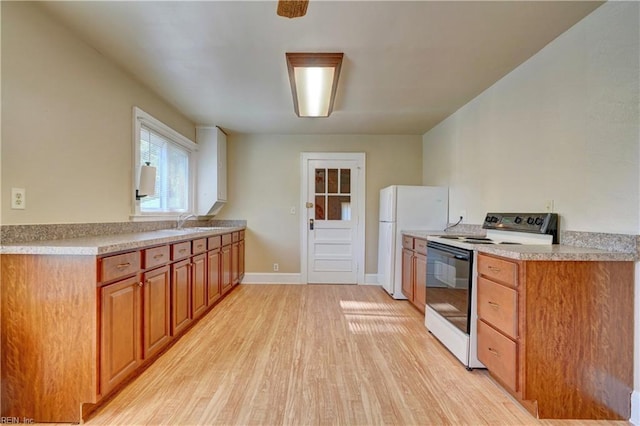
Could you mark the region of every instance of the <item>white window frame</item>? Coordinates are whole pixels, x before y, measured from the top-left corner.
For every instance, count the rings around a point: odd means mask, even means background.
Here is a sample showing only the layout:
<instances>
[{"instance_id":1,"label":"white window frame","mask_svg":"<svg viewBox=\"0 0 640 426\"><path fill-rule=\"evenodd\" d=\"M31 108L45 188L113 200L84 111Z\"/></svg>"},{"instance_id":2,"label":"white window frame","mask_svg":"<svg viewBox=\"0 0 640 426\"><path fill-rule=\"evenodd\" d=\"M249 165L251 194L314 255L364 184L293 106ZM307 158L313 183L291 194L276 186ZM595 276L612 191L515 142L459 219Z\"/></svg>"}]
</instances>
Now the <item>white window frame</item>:
<instances>
[{"instance_id":1,"label":"white window frame","mask_svg":"<svg viewBox=\"0 0 640 426\"><path fill-rule=\"evenodd\" d=\"M142 221L174 219L183 214L192 214L195 210L197 155L197 144L179 133L144 111L137 107L133 107L133 114L132 173L133 178L131 191L133 211L131 217L132 221ZM187 210L181 211L159 212L142 212L140 208L140 200L136 200L135 194L139 180L140 168L140 134L142 125L147 127L188 152L189 164L189 204Z\"/></svg>"}]
</instances>

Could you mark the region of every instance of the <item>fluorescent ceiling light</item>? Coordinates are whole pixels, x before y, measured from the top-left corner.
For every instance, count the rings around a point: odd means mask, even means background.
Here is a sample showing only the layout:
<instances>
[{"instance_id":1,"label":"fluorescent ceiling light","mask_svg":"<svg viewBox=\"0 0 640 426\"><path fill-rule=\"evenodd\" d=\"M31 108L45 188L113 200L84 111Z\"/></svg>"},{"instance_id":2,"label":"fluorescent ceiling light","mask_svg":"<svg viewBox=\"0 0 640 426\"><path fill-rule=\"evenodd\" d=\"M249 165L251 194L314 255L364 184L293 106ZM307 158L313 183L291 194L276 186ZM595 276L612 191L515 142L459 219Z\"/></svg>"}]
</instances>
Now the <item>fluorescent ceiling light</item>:
<instances>
[{"instance_id":1,"label":"fluorescent ceiling light","mask_svg":"<svg viewBox=\"0 0 640 426\"><path fill-rule=\"evenodd\" d=\"M287 65L292 92L295 112L299 117L327 117L332 113L343 55L343 53L286 53Z\"/></svg>"}]
</instances>

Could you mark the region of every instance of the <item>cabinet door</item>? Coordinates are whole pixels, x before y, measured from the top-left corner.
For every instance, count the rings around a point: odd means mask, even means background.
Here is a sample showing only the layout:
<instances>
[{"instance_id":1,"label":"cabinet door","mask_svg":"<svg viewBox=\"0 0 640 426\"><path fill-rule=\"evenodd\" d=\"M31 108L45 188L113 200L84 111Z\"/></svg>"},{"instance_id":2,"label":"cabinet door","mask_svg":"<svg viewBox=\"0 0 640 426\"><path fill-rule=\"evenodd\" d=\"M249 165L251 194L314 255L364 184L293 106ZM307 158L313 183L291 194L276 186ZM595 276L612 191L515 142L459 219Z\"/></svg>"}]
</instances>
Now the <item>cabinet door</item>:
<instances>
[{"instance_id":1,"label":"cabinet door","mask_svg":"<svg viewBox=\"0 0 640 426\"><path fill-rule=\"evenodd\" d=\"M103 396L138 368L141 359L140 350L141 333L140 320L140 280L135 276L101 288L101 341L100 374L100 389Z\"/></svg>"},{"instance_id":2,"label":"cabinet door","mask_svg":"<svg viewBox=\"0 0 640 426\"><path fill-rule=\"evenodd\" d=\"M144 285L143 298L143 358L147 359L160 350L171 340L170 328L170 273L168 265L143 274L143 281Z\"/></svg>"},{"instance_id":3,"label":"cabinet door","mask_svg":"<svg viewBox=\"0 0 640 426\"><path fill-rule=\"evenodd\" d=\"M426 264L427 266L426 256L421 254L416 254L413 259L414 259L414 304L421 312L425 312L426 296Z\"/></svg>"},{"instance_id":4,"label":"cabinet door","mask_svg":"<svg viewBox=\"0 0 640 426\"><path fill-rule=\"evenodd\" d=\"M403 249L402 254L402 292L409 300L413 300L412 265L412 261L413 253L411 250Z\"/></svg>"},{"instance_id":5,"label":"cabinet door","mask_svg":"<svg viewBox=\"0 0 640 426\"><path fill-rule=\"evenodd\" d=\"M191 321L191 282L190 266L191 268L190 258L176 263L171 266L171 289L172 315L172 335L174 336L180 333Z\"/></svg>"},{"instance_id":6,"label":"cabinet door","mask_svg":"<svg viewBox=\"0 0 640 426\"><path fill-rule=\"evenodd\" d=\"M229 291L232 285L231 262L231 245L227 245L222 247L222 295Z\"/></svg>"},{"instance_id":7,"label":"cabinet door","mask_svg":"<svg viewBox=\"0 0 640 426\"><path fill-rule=\"evenodd\" d=\"M235 242L232 244L231 259L231 268L232 276L231 280L233 285L237 285L239 282L239 242Z\"/></svg>"},{"instance_id":8,"label":"cabinet door","mask_svg":"<svg viewBox=\"0 0 640 426\"><path fill-rule=\"evenodd\" d=\"M239 270L239 283L240 281L241 283L245 273L245 241L240 239L239 244L238 266Z\"/></svg>"},{"instance_id":9,"label":"cabinet door","mask_svg":"<svg viewBox=\"0 0 640 426\"><path fill-rule=\"evenodd\" d=\"M209 306L221 297L221 252L219 248L208 252L208 281L207 285L208 289L207 293L208 297L208 304Z\"/></svg>"},{"instance_id":10,"label":"cabinet door","mask_svg":"<svg viewBox=\"0 0 640 426\"><path fill-rule=\"evenodd\" d=\"M207 300L206 293L207 289L206 282L206 262L207 258L205 253L192 258L191 275L192 273L192 318L197 318L205 312L207 305Z\"/></svg>"}]
</instances>

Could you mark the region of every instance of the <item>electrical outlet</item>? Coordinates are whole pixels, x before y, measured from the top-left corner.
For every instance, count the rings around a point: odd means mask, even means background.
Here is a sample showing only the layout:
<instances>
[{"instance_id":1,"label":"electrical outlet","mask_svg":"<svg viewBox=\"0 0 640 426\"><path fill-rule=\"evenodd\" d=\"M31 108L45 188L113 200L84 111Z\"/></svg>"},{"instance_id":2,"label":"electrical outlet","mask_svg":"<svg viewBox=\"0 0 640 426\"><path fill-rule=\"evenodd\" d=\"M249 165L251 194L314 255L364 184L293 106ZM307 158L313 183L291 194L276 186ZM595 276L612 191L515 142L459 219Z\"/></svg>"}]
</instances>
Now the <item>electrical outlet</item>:
<instances>
[{"instance_id":1,"label":"electrical outlet","mask_svg":"<svg viewBox=\"0 0 640 426\"><path fill-rule=\"evenodd\" d=\"M290 209L290 213L291 215L295 215L296 213L296 208L292 206Z\"/></svg>"},{"instance_id":2,"label":"electrical outlet","mask_svg":"<svg viewBox=\"0 0 640 426\"><path fill-rule=\"evenodd\" d=\"M273 266L273 271L275 272L279 271L279 265L278 263L274 263Z\"/></svg>"},{"instance_id":3,"label":"electrical outlet","mask_svg":"<svg viewBox=\"0 0 640 426\"><path fill-rule=\"evenodd\" d=\"M26 209L26 192L24 188L11 188L11 209Z\"/></svg>"},{"instance_id":4,"label":"electrical outlet","mask_svg":"<svg viewBox=\"0 0 640 426\"><path fill-rule=\"evenodd\" d=\"M545 204L545 212L553 212L554 205L554 201L552 200L547 200Z\"/></svg>"}]
</instances>

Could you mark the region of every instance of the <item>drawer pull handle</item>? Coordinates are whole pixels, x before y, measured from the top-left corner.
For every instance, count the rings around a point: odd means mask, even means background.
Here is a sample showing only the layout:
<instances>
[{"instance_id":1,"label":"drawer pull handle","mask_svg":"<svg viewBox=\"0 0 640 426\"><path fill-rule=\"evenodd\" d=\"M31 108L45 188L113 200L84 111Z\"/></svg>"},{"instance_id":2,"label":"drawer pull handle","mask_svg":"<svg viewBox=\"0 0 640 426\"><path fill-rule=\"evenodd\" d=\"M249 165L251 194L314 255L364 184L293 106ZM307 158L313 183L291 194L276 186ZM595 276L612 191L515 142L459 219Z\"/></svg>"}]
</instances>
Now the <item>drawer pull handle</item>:
<instances>
[{"instance_id":1,"label":"drawer pull handle","mask_svg":"<svg viewBox=\"0 0 640 426\"><path fill-rule=\"evenodd\" d=\"M490 271L498 273L502 270L501 269L497 267L489 265L488 268Z\"/></svg>"},{"instance_id":2,"label":"drawer pull handle","mask_svg":"<svg viewBox=\"0 0 640 426\"><path fill-rule=\"evenodd\" d=\"M486 302L492 307L497 309L498 308L501 306L497 303L490 301Z\"/></svg>"},{"instance_id":3,"label":"drawer pull handle","mask_svg":"<svg viewBox=\"0 0 640 426\"><path fill-rule=\"evenodd\" d=\"M138 283L139 287L143 287L143 282L142 281Z\"/></svg>"},{"instance_id":4,"label":"drawer pull handle","mask_svg":"<svg viewBox=\"0 0 640 426\"><path fill-rule=\"evenodd\" d=\"M165 254L158 254L154 256L154 259L159 259L165 256L163 255Z\"/></svg>"},{"instance_id":5,"label":"drawer pull handle","mask_svg":"<svg viewBox=\"0 0 640 426\"><path fill-rule=\"evenodd\" d=\"M151 282L150 278L149 280L148 278L145 282L147 283L145 284L150 284Z\"/></svg>"},{"instance_id":6,"label":"drawer pull handle","mask_svg":"<svg viewBox=\"0 0 640 426\"><path fill-rule=\"evenodd\" d=\"M499 352L492 348L488 348L488 351L495 356L499 356Z\"/></svg>"},{"instance_id":7,"label":"drawer pull handle","mask_svg":"<svg viewBox=\"0 0 640 426\"><path fill-rule=\"evenodd\" d=\"M123 263L116 265L117 270L118 269L123 269L128 267L132 265L131 264L130 262L125 262L127 263Z\"/></svg>"}]
</instances>

